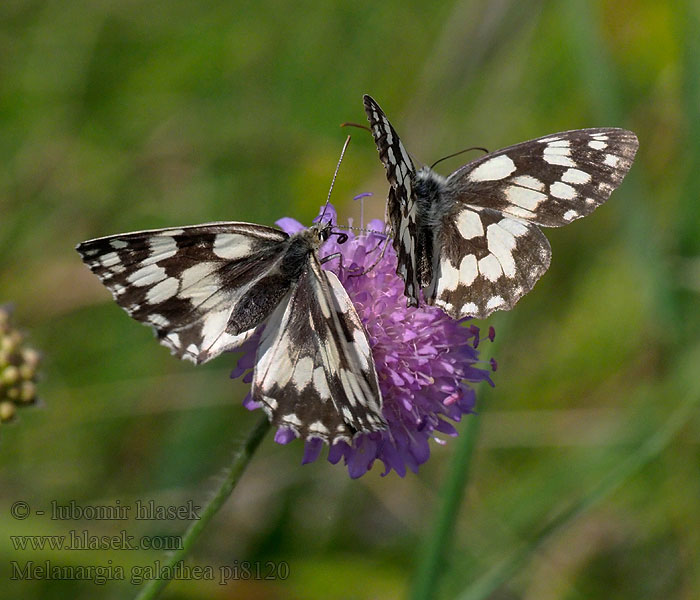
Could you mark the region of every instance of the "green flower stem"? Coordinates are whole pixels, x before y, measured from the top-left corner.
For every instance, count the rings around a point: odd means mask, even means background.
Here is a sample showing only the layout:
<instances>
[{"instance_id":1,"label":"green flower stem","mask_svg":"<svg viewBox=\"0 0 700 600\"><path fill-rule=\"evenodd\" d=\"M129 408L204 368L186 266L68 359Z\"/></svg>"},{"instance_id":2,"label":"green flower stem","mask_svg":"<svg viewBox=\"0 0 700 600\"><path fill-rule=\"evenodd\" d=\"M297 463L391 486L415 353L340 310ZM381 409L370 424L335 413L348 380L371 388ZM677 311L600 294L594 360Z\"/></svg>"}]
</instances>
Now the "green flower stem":
<instances>
[{"instance_id":1,"label":"green flower stem","mask_svg":"<svg viewBox=\"0 0 700 600\"><path fill-rule=\"evenodd\" d=\"M607 497L664 450L683 426L695 412L700 401L700 395L690 393L661 428L645 442L630 456L604 478L585 496L555 517L547 524L527 543L467 588L457 600L483 600L488 598L520 569L547 540L567 527L579 516Z\"/></svg>"},{"instance_id":2,"label":"green flower stem","mask_svg":"<svg viewBox=\"0 0 700 600\"><path fill-rule=\"evenodd\" d=\"M448 475L440 494L440 505L437 516L418 562L411 592L411 600L426 600L436 597L446 562L446 557L452 549L457 518L467 487L470 475L470 469L480 429L481 418L487 404L490 389L484 385L477 392L477 414L464 416L465 425L456 442L455 452L450 462ZM493 356L497 356L500 340L509 327L511 315L500 315L498 323L496 341L489 348L489 353Z\"/></svg>"},{"instance_id":3,"label":"green flower stem","mask_svg":"<svg viewBox=\"0 0 700 600\"><path fill-rule=\"evenodd\" d=\"M173 572L175 565L186 557L196 542L199 536L231 494L240 479L258 446L270 427L267 416L263 416L250 433L241 447L236 453L229 471L220 486L202 512L200 519L191 522L182 539L182 548L172 554L166 564ZM149 581L138 594L136 600L150 600L157 597L170 581L169 579L155 579Z\"/></svg>"},{"instance_id":4,"label":"green flower stem","mask_svg":"<svg viewBox=\"0 0 700 600\"><path fill-rule=\"evenodd\" d=\"M435 596L437 591L436 584L440 579L445 562L445 554L451 549L455 527L455 519L462 503L470 472L470 467L480 425L479 415L469 415L465 417L466 423L465 430L459 436L454 456L451 460L449 473L441 494L442 500L436 521L417 569L411 596L413 600L426 600Z\"/></svg>"}]
</instances>

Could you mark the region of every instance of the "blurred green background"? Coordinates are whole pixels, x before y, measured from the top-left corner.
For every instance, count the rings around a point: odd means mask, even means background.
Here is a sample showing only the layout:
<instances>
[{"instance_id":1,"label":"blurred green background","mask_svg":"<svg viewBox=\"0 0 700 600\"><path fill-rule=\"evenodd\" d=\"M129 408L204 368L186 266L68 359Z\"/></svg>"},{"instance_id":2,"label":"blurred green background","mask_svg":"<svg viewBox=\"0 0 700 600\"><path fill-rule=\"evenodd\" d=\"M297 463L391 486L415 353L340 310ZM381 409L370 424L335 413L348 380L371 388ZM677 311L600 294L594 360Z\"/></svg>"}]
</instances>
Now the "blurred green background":
<instances>
[{"instance_id":1,"label":"blurred green background","mask_svg":"<svg viewBox=\"0 0 700 600\"><path fill-rule=\"evenodd\" d=\"M153 500L160 505L204 502L240 442L258 418L240 406L248 386L228 378L237 357L224 356L201 368L180 362L120 310L72 249L80 240L125 231L219 220L242 220L270 224L286 214L309 224L325 195L346 132L337 126L344 121L365 121L360 96L369 92L382 104L410 150L425 163L473 144L494 149L556 131L589 126L622 126L637 132L641 147L631 174L607 204L583 221L547 233L553 248L552 268L511 313L488 319L497 329L497 346L481 345L486 360L497 351L496 390L479 389L480 432L470 482L436 597L450 599L525 541L562 506L581 497L661 427L675 407L700 394L698 294L700 290L700 9L696 2L457 0L426 2L239 2L221 1L4 0L0 5L0 302L14 302L16 320L44 355L40 408L22 410L16 423L0 425L0 598L132 598L137 589L128 582L8 581L10 561L135 566L164 559L161 551L15 551L8 536L88 530L92 535L170 535L184 532L184 521L52 521L48 516L13 520L8 507L18 499L47 512L51 502L97 505ZM287 561L290 573L285 581L173 582L163 598L397 599L405 597L434 518L455 442L432 446L433 456L417 475L381 477L379 467L357 481L323 459L301 467L302 444L279 446L268 436L231 499L198 543L187 564L229 565L242 561ZM551 539L490 597L500 600L700 598L700 426L696 411L670 445L610 496ZM352 131L354 138L333 193L342 218L360 216L352 195L370 190L365 214L382 215L386 181L369 133ZM462 163L458 157L438 167L445 174Z\"/></svg>"}]
</instances>

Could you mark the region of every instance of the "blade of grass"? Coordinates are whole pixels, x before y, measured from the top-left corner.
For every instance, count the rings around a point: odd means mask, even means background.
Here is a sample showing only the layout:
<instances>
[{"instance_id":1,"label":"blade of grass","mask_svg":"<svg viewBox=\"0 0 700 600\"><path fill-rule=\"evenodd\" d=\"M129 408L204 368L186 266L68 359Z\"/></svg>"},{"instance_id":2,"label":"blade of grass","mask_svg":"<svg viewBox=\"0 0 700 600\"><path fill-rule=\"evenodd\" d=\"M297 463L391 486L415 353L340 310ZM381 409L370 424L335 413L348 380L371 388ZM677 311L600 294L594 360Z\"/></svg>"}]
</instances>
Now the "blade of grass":
<instances>
[{"instance_id":1,"label":"blade of grass","mask_svg":"<svg viewBox=\"0 0 700 600\"><path fill-rule=\"evenodd\" d=\"M411 596L412 600L424 600L436 596L448 553L453 545L456 520L465 495L471 472L471 467L480 429L481 418L491 394L490 388L484 387L477 392L478 400L478 413L465 417L466 423L456 442L456 447L450 463L447 476L440 493L440 504L436 518L425 545L421 547L420 553L412 587ZM493 356L497 355L500 340L508 326L510 315L505 314L499 316L498 334L496 340L489 348L489 353Z\"/></svg>"},{"instance_id":2,"label":"blade of grass","mask_svg":"<svg viewBox=\"0 0 700 600\"><path fill-rule=\"evenodd\" d=\"M690 391L686 391L684 399L663 425L650 436L645 435L637 450L610 472L587 494L568 508L560 513L539 530L533 538L467 588L457 600L485 600L515 575L547 541L570 526L579 516L588 511L611 494L665 449L681 429L696 413L700 400L700 391L695 384ZM696 348L692 359L685 362L681 371L669 380L686 382L700 360L700 348Z\"/></svg>"},{"instance_id":3,"label":"blade of grass","mask_svg":"<svg viewBox=\"0 0 700 600\"><path fill-rule=\"evenodd\" d=\"M466 416L467 423L465 429L460 435L450 467L448 476L441 491L442 502L439 509L438 515L416 573L411 596L414 600L421 600L434 597L446 554L453 543L455 519L463 500L470 473L470 468L480 426L480 417L476 415Z\"/></svg>"},{"instance_id":4,"label":"blade of grass","mask_svg":"<svg viewBox=\"0 0 700 600\"><path fill-rule=\"evenodd\" d=\"M163 565L170 571L174 573L176 564L187 556L201 533L231 494L240 479L256 450L270 426L267 416L264 415L251 431L241 448L236 452L229 470L211 499L202 511L200 519L192 521L182 538L182 548L174 552ZM155 579L149 581L142 589L135 600L151 600L157 597L170 581L170 579Z\"/></svg>"}]
</instances>

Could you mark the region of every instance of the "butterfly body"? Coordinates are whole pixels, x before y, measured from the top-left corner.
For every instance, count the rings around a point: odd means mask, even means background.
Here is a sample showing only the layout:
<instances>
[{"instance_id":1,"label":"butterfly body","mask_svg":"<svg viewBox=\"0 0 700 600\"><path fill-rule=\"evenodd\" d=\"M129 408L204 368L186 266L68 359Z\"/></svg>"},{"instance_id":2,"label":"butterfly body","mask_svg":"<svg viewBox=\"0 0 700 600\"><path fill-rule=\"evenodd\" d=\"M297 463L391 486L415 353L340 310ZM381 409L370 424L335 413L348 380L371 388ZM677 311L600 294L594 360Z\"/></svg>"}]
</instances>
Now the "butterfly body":
<instances>
[{"instance_id":1,"label":"butterfly body","mask_svg":"<svg viewBox=\"0 0 700 600\"><path fill-rule=\"evenodd\" d=\"M364 96L364 105L375 141L389 181L388 212L398 261L397 272L405 281L405 293L409 305L417 305L422 297L427 304L436 305L454 318L472 317L484 318L496 310L508 310L531 289L551 263L551 247L539 227L559 227L588 214L605 201L621 182L631 165L638 146L636 136L631 132L615 128L601 128L566 131L514 145L476 159L444 178L429 167L415 168L396 132L379 106L370 96Z\"/></svg>"},{"instance_id":2,"label":"butterfly body","mask_svg":"<svg viewBox=\"0 0 700 600\"><path fill-rule=\"evenodd\" d=\"M319 250L333 230L329 223L317 223L292 235L274 228L242 222L218 222L195 226L142 231L99 238L81 243L76 247L86 264L112 293L117 303L135 319L152 327L160 341L179 357L199 364L237 347L262 328L258 345L251 395L265 409L274 425L288 428L304 439L317 438L331 444L350 440L357 434L386 428L375 366L366 332L351 301L335 273L322 269Z\"/></svg>"}]
</instances>

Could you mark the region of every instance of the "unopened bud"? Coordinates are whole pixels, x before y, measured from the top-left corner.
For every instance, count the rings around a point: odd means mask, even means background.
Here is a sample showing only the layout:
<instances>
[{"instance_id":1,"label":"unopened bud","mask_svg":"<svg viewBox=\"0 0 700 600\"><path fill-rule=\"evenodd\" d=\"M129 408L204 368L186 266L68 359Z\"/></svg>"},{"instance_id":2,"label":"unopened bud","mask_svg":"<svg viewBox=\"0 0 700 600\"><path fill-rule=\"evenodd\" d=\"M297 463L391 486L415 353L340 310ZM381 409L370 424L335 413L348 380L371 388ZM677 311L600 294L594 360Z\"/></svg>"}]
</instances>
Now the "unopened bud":
<instances>
[{"instance_id":1,"label":"unopened bud","mask_svg":"<svg viewBox=\"0 0 700 600\"><path fill-rule=\"evenodd\" d=\"M14 417L16 412L16 408L13 402L9 401L2 401L0 404L0 422L5 422L9 421Z\"/></svg>"}]
</instances>

